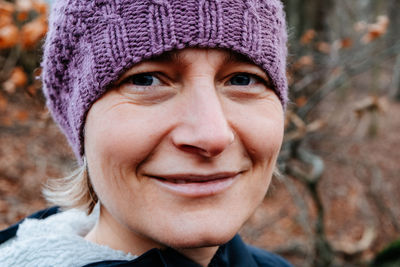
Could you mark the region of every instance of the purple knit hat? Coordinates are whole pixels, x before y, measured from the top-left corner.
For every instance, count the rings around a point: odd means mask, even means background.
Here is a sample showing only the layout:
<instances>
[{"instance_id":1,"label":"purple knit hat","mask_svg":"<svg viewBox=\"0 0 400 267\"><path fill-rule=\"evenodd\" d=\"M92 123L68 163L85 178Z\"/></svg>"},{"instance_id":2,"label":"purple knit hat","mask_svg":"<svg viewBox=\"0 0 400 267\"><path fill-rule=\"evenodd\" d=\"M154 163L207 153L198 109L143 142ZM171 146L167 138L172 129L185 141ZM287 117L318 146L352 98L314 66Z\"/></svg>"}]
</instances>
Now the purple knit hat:
<instances>
[{"instance_id":1,"label":"purple knit hat","mask_svg":"<svg viewBox=\"0 0 400 267\"><path fill-rule=\"evenodd\" d=\"M80 161L83 154L83 132L86 115L92 104L105 93L111 84L136 63L171 50L189 47L220 48L230 49L246 56L265 71L272 80L276 92L285 108L287 99L286 60L287 50L286 46L287 36L284 11L280 0L56 0L49 19L49 30L44 47L43 68L44 93L47 99L47 105L56 121L62 129L74 151L76 156Z\"/></svg>"}]
</instances>

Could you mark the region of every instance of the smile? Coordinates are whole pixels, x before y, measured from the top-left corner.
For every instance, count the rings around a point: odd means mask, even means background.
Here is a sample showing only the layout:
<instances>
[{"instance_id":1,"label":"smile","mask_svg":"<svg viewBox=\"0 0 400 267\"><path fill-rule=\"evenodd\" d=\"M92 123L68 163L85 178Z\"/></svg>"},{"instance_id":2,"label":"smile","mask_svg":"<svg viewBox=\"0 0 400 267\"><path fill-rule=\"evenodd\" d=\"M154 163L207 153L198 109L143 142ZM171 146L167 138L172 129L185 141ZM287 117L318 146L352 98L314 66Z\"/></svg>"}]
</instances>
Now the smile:
<instances>
[{"instance_id":1,"label":"smile","mask_svg":"<svg viewBox=\"0 0 400 267\"><path fill-rule=\"evenodd\" d=\"M151 178L159 185L165 189L175 194L186 197L191 197L193 198L210 196L215 195L221 193L227 189L238 179L242 172L236 172L232 173L230 172L228 173L220 173L209 175L180 174L178 175L148 175L147 177Z\"/></svg>"}]
</instances>

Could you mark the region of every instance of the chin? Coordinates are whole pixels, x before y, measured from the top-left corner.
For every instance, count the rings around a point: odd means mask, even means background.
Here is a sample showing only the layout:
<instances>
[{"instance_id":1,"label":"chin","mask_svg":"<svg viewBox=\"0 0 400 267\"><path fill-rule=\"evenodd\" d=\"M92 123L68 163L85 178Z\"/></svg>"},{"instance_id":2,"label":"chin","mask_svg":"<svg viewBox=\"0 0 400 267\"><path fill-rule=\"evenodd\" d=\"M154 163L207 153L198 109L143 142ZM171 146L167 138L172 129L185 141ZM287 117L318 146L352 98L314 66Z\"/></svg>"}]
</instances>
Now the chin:
<instances>
[{"instance_id":1,"label":"chin","mask_svg":"<svg viewBox=\"0 0 400 267\"><path fill-rule=\"evenodd\" d=\"M214 229L212 232L208 231L200 232L201 231L194 232L187 234L178 234L168 240L164 244L170 247L178 249L187 249L194 248L209 247L218 246L226 243L230 241L235 235L238 231L218 231L218 229Z\"/></svg>"}]
</instances>

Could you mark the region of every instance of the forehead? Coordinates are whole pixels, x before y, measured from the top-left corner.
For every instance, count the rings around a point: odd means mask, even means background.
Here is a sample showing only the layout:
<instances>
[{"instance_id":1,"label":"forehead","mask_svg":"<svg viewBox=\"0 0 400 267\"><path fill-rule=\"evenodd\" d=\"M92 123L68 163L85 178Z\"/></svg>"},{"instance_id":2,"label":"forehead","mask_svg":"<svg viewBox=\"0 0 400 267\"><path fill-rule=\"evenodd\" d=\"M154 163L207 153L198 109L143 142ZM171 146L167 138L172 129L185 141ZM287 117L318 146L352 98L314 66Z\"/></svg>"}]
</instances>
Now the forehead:
<instances>
[{"instance_id":1,"label":"forehead","mask_svg":"<svg viewBox=\"0 0 400 267\"><path fill-rule=\"evenodd\" d=\"M193 59L196 58L196 55L202 54L206 53L208 57L214 58L218 57L223 64L241 63L254 64L249 58L243 55L236 52L224 49L208 48L188 48L181 50L175 50L166 52L158 56L153 57L147 61L155 62L168 63L168 62L173 63L182 64L192 63Z\"/></svg>"}]
</instances>

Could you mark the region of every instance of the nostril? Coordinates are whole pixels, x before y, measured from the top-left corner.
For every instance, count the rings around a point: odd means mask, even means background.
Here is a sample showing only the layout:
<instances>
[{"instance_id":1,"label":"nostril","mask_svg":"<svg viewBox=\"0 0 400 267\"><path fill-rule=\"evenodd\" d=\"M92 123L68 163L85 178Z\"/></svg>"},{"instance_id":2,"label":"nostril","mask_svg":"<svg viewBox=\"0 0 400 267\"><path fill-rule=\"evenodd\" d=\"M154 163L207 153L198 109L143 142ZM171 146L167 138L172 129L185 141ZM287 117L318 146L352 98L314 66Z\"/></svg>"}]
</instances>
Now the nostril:
<instances>
[{"instance_id":1,"label":"nostril","mask_svg":"<svg viewBox=\"0 0 400 267\"><path fill-rule=\"evenodd\" d=\"M194 145L183 144L179 146L180 149L188 153L195 154L205 157L212 158L210 157L215 157L222 153L232 142L228 142L230 143L226 143L222 144L223 143L215 144L208 144L206 143Z\"/></svg>"},{"instance_id":2,"label":"nostril","mask_svg":"<svg viewBox=\"0 0 400 267\"><path fill-rule=\"evenodd\" d=\"M180 148L183 151L190 153L196 154L200 154L205 156L209 156L210 153L207 152L207 150L201 148L196 146L190 145L181 145Z\"/></svg>"},{"instance_id":3,"label":"nostril","mask_svg":"<svg viewBox=\"0 0 400 267\"><path fill-rule=\"evenodd\" d=\"M201 156L202 157L209 158L214 157L221 153L223 151L213 151L205 149L204 149L200 147L189 145L183 145L179 146L180 149L181 150L188 153Z\"/></svg>"},{"instance_id":4,"label":"nostril","mask_svg":"<svg viewBox=\"0 0 400 267\"><path fill-rule=\"evenodd\" d=\"M228 127L217 133L212 129L208 128L193 128L195 129L184 127L186 128L179 128L174 130L172 137L172 142L178 149L187 153L196 154L200 156L210 158L215 157L222 153L226 149L234 142L235 136L232 130Z\"/></svg>"}]
</instances>

